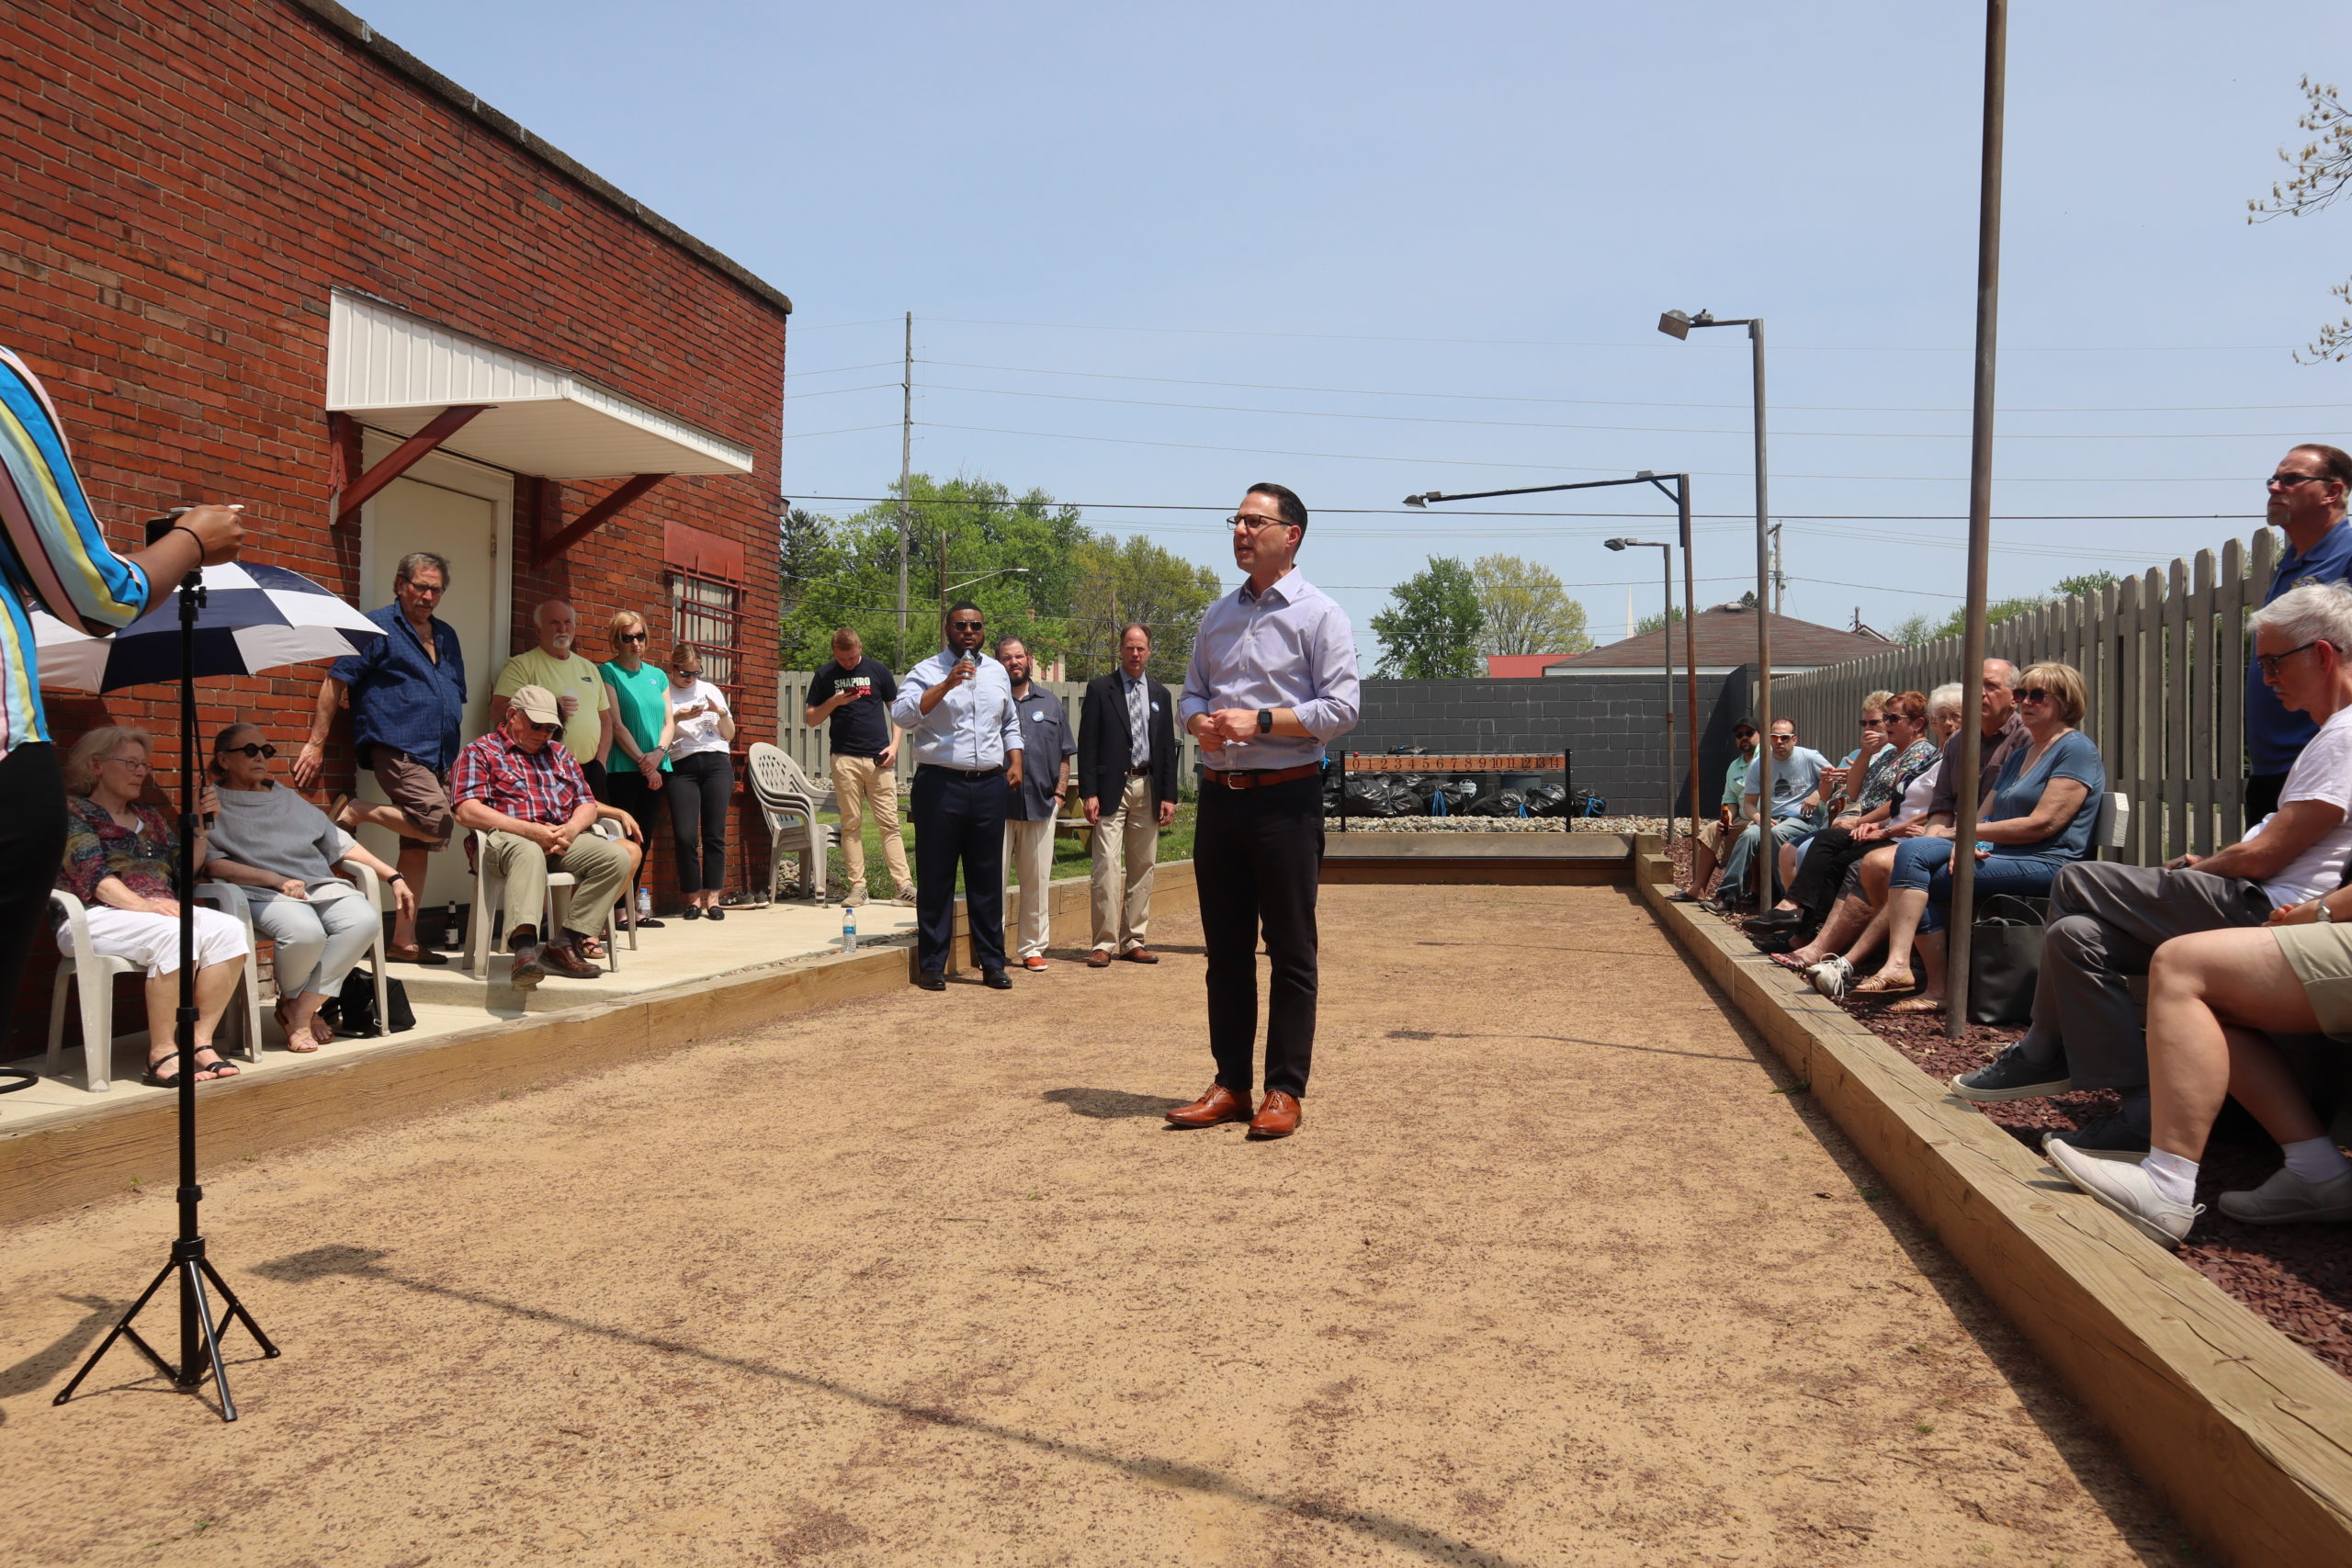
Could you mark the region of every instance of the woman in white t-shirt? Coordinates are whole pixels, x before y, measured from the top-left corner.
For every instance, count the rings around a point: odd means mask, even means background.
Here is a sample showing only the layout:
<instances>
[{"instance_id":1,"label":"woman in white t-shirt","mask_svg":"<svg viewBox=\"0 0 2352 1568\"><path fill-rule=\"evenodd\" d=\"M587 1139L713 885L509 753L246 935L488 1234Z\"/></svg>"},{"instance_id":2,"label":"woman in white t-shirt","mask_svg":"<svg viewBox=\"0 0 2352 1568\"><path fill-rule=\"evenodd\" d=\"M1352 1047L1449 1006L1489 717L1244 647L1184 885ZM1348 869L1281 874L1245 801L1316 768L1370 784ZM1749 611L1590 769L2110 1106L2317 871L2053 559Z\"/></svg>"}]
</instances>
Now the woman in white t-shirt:
<instances>
[{"instance_id":1,"label":"woman in white t-shirt","mask_svg":"<svg viewBox=\"0 0 2352 1568\"><path fill-rule=\"evenodd\" d=\"M687 919L724 919L718 901L725 886L728 818L734 783L729 746L736 735L736 725L724 693L702 679L703 660L697 647L681 643L672 661L662 746L672 766L671 784L666 790L676 852L677 873Z\"/></svg>"}]
</instances>

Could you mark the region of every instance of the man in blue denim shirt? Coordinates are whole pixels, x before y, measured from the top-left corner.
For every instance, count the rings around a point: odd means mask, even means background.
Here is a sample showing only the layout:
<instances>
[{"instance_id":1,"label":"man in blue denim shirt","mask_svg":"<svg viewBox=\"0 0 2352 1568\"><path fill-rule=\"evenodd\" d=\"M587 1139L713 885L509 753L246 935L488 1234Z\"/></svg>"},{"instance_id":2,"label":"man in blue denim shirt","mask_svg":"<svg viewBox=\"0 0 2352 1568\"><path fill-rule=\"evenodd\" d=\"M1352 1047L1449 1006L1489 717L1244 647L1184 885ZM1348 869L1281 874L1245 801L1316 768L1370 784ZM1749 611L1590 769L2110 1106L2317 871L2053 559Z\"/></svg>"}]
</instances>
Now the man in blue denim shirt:
<instances>
[{"instance_id":1,"label":"man in blue denim shirt","mask_svg":"<svg viewBox=\"0 0 2352 1568\"><path fill-rule=\"evenodd\" d=\"M2264 601L2266 605L2298 586L2338 582L2352 579L2352 524L2346 521L2347 492L2352 492L2352 457L2334 446L2313 444L2295 446L2278 461L2267 484L2267 523L2286 533L2287 553L2278 565ZM2249 638L2245 713L2246 758L2245 813L2246 824L2256 823L2278 808L2282 785L2295 760L2318 728L2306 715L2287 709L2256 668Z\"/></svg>"},{"instance_id":2,"label":"man in blue denim shirt","mask_svg":"<svg viewBox=\"0 0 2352 1568\"><path fill-rule=\"evenodd\" d=\"M398 879L420 888L427 868L427 855L447 844L454 824L447 776L458 750L467 684L458 634L432 614L447 586L448 565L441 556L419 550L400 559L394 583L396 602L368 615L388 634L372 641L368 652L338 660L322 681L311 732L291 770L296 787L307 789L316 784L334 713L347 701L353 714L353 748L360 766L371 768L390 805L382 807L339 796L330 814L347 831L372 823L401 837ZM428 965L447 964L447 958L417 943L413 901L397 918L388 959Z\"/></svg>"}]
</instances>

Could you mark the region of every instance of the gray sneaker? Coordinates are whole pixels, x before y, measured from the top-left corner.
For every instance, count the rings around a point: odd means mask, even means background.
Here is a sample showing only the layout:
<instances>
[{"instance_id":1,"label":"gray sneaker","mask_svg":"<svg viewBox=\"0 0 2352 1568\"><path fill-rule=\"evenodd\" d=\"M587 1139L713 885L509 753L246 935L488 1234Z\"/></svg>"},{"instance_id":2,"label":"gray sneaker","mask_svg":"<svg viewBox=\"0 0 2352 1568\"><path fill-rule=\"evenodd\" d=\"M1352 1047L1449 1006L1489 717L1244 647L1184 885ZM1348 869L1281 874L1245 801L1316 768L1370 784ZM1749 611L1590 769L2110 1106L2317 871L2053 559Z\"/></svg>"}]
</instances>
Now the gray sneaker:
<instances>
[{"instance_id":1,"label":"gray sneaker","mask_svg":"<svg viewBox=\"0 0 2352 1568\"><path fill-rule=\"evenodd\" d=\"M2011 1045L1990 1065L1951 1079L1951 1089L1960 1096L1973 1102L1987 1103L2052 1096L2068 1092L2073 1085L2064 1066L2037 1064L2029 1059L2018 1045Z\"/></svg>"},{"instance_id":2,"label":"gray sneaker","mask_svg":"<svg viewBox=\"0 0 2352 1568\"><path fill-rule=\"evenodd\" d=\"M2256 1189L2222 1193L2217 1203L2223 1214L2245 1222L2262 1224L2352 1221L2352 1171L2316 1184L2308 1182L2282 1167Z\"/></svg>"},{"instance_id":3,"label":"gray sneaker","mask_svg":"<svg viewBox=\"0 0 2352 1568\"><path fill-rule=\"evenodd\" d=\"M2157 1193L2152 1179L2140 1165L2097 1157L2066 1144L2052 1142L2044 1145L2052 1165L2085 1191L2133 1224L2143 1235L2168 1248L2179 1246L2203 1208L2173 1203Z\"/></svg>"},{"instance_id":4,"label":"gray sneaker","mask_svg":"<svg viewBox=\"0 0 2352 1568\"><path fill-rule=\"evenodd\" d=\"M917 891L913 886L906 886L897 891L892 901L899 906L913 907L918 903Z\"/></svg>"},{"instance_id":5,"label":"gray sneaker","mask_svg":"<svg viewBox=\"0 0 2352 1568\"><path fill-rule=\"evenodd\" d=\"M846 891L842 900L843 907L851 908L863 908L868 901L868 894L863 886L853 886Z\"/></svg>"}]
</instances>

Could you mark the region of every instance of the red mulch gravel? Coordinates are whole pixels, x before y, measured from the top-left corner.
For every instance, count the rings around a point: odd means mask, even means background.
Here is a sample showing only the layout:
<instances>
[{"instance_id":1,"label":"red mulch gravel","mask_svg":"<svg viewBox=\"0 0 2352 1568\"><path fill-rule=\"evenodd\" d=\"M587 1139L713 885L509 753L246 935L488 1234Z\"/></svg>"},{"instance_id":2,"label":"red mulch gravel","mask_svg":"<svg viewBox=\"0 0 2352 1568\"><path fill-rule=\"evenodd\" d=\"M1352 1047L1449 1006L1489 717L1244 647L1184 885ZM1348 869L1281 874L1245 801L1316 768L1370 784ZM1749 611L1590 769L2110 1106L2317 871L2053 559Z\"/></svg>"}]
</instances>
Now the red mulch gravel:
<instances>
[{"instance_id":1,"label":"red mulch gravel","mask_svg":"<svg viewBox=\"0 0 2352 1568\"><path fill-rule=\"evenodd\" d=\"M2335 1225L2248 1226L2220 1213L2218 1193L2256 1186L2278 1167L2277 1145L2232 1103L2216 1127L2199 1169L2199 1201L2207 1206L2177 1256L2339 1373L2352 1378L2352 1236ZM1888 1015L1881 1002L1849 998L1839 1005L1939 1083L1984 1065L2021 1035L2022 1030L1971 1025L1960 1039L1948 1038L1940 1015ZM1975 1107L2037 1153L2042 1132L2082 1126L2116 1109L2115 1092L2093 1089L2042 1100L2012 1101ZM1688 850L1678 840L1673 856L1679 883L1688 885Z\"/></svg>"}]
</instances>

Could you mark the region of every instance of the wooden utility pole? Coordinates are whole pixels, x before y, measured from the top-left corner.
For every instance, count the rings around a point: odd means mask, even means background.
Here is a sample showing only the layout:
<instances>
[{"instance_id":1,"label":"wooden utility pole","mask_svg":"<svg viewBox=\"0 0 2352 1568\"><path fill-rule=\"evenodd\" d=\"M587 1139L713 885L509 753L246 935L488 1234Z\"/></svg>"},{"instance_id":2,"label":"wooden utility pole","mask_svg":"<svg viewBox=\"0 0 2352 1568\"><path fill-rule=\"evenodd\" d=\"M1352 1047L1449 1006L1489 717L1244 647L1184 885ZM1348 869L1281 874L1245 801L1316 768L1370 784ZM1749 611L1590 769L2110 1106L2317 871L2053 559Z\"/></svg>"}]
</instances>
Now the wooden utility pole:
<instances>
[{"instance_id":1,"label":"wooden utility pole","mask_svg":"<svg viewBox=\"0 0 2352 1568\"><path fill-rule=\"evenodd\" d=\"M912 318L910 310L905 316L904 356L902 369L902 422L901 472L899 484L897 624L898 627L898 667L907 669L908 595L911 422Z\"/></svg>"}]
</instances>

